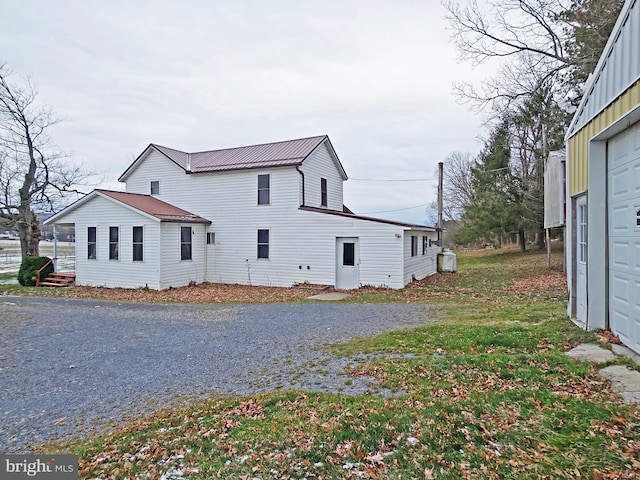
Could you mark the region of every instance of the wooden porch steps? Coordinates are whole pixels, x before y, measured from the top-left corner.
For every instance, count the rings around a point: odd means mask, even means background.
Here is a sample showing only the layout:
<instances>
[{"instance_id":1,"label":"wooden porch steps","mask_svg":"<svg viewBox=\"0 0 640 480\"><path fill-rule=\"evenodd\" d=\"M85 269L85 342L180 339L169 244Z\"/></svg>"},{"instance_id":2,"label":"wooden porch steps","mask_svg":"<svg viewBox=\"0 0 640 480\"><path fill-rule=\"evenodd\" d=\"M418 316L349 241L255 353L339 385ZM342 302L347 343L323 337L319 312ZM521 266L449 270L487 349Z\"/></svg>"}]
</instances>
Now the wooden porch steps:
<instances>
[{"instance_id":1,"label":"wooden porch steps","mask_svg":"<svg viewBox=\"0 0 640 480\"><path fill-rule=\"evenodd\" d=\"M76 276L74 272L56 272L52 273L42 281L39 284L39 286L54 287L66 287L72 285L75 281Z\"/></svg>"}]
</instances>

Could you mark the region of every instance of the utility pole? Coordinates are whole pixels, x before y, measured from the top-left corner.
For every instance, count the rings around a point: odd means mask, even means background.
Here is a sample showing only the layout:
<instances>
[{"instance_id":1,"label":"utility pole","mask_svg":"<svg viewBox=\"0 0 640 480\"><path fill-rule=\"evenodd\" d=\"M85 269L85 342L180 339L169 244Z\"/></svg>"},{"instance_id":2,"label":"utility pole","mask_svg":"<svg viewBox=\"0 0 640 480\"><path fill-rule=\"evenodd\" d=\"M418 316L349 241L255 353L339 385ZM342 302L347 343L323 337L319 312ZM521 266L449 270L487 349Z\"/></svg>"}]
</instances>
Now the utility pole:
<instances>
[{"instance_id":1,"label":"utility pole","mask_svg":"<svg viewBox=\"0 0 640 480\"><path fill-rule=\"evenodd\" d=\"M443 245L442 241L443 239L443 232L442 234L443 222L442 218L443 216L443 162L439 162L438 167L438 222L437 226L438 230L438 244L442 249Z\"/></svg>"}]
</instances>

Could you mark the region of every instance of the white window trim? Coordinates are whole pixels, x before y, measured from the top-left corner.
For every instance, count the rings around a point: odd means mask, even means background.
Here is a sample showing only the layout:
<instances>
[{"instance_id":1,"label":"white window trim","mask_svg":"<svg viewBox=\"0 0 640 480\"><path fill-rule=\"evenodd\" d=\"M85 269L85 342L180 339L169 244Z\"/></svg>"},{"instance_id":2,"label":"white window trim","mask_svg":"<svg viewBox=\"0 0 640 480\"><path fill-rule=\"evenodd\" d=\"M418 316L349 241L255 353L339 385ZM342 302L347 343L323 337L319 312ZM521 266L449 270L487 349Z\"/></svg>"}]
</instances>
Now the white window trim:
<instances>
[{"instance_id":1,"label":"white window trim","mask_svg":"<svg viewBox=\"0 0 640 480\"><path fill-rule=\"evenodd\" d=\"M258 174L257 179L257 196L256 201L258 206L264 206L271 205L271 174L269 173L266 173L262 174ZM260 176L264 176L268 177L268 183L269 181L268 187L267 189L260 189L259 182ZM263 190L261 191L267 190L268 194L268 201L265 203L260 203L260 194L261 190Z\"/></svg>"},{"instance_id":2,"label":"white window trim","mask_svg":"<svg viewBox=\"0 0 640 480\"><path fill-rule=\"evenodd\" d=\"M117 225L110 225L108 235L109 235L108 240L109 249L108 254L109 261L114 262L119 262L121 259L121 226ZM111 258L111 244L112 246L111 237L111 228L117 228L118 235L117 246L117 258Z\"/></svg>"},{"instance_id":3,"label":"white window trim","mask_svg":"<svg viewBox=\"0 0 640 480\"><path fill-rule=\"evenodd\" d=\"M192 226L190 225L181 225L180 228L179 232L180 246L180 261L182 262L186 262L193 261L193 240L194 230ZM190 243L189 241L190 249L190 258L184 259L182 257L182 248L183 244L187 244L182 242L182 229L184 228L189 228L190 230Z\"/></svg>"},{"instance_id":4,"label":"white window trim","mask_svg":"<svg viewBox=\"0 0 640 480\"><path fill-rule=\"evenodd\" d=\"M131 234L132 232L132 263L145 263L145 225L132 225ZM134 250L134 246L137 244L134 240L134 228L142 228L142 242L139 243L142 245L142 260L135 260Z\"/></svg>"},{"instance_id":5,"label":"white window trim","mask_svg":"<svg viewBox=\"0 0 640 480\"><path fill-rule=\"evenodd\" d=\"M271 259L271 247L270 249L271 241L270 228L258 228L256 232L256 259L260 261L267 261ZM268 243L259 243L258 241L259 231L267 231L268 235ZM259 257L259 245L267 245L267 257Z\"/></svg>"},{"instance_id":6,"label":"white window trim","mask_svg":"<svg viewBox=\"0 0 640 480\"><path fill-rule=\"evenodd\" d=\"M97 261L98 259L98 229L97 225L87 225L87 237L86 241L87 249L87 260L90 261ZM93 242L95 246L95 257L93 258L89 257L89 243L90 245L89 238L89 228L94 228L95 230L95 242Z\"/></svg>"}]
</instances>

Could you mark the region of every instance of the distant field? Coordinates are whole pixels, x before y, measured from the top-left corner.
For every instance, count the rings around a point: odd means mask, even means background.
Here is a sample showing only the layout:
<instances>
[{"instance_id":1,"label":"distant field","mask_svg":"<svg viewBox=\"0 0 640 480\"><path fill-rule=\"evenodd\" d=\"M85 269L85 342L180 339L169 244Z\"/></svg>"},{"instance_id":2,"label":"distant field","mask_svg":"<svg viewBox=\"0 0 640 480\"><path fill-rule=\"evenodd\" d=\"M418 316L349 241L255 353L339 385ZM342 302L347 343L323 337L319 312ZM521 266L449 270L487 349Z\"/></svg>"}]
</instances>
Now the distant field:
<instances>
[{"instance_id":1,"label":"distant field","mask_svg":"<svg viewBox=\"0 0 640 480\"><path fill-rule=\"evenodd\" d=\"M15 276L20 268L21 260L20 242L17 240L0 240L0 282L3 282L15 280ZM58 270L75 270L75 244L68 242L58 242L57 254L58 262ZM53 242L47 241L40 241L40 255L51 257L53 256Z\"/></svg>"}]
</instances>

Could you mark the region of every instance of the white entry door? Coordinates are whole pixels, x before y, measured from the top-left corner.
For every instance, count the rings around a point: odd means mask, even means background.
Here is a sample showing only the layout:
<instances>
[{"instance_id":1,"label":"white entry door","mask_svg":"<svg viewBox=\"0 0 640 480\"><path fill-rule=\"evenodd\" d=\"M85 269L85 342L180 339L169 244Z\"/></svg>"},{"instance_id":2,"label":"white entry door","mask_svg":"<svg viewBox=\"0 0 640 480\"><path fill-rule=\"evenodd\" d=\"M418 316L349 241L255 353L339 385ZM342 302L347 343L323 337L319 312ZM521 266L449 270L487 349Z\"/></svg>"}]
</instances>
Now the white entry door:
<instances>
[{"instance_id":1,"label":"white entry door","mask_svg":"<svg viewBox=\"0 0 640 480\"><path fill-rule=\"evenodd\" d=\"M359 255L359 239L356 237L338 237L336 240L336 282L335 287L338 289L354 289L359 287L360 280L359 277L359 266L360 262Z\"/></svg>"},{"instance_id":2,"label":"white entry door","mask_svg":"<svg viewBox=\"0 0 640 480\"><path fill-rule=\"evenodd\" d=\"M576 200L576 227L577 231L576 272L576 319L581 323L586 324L587 318L587 224L587 208L586 195L585 195Z\"/></svg>"}]
</instances>

